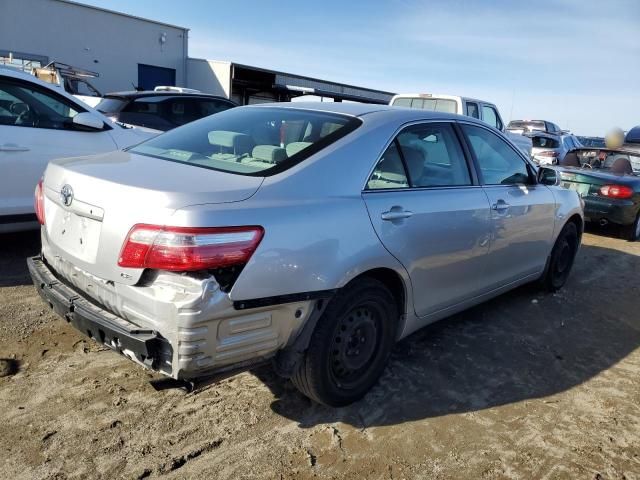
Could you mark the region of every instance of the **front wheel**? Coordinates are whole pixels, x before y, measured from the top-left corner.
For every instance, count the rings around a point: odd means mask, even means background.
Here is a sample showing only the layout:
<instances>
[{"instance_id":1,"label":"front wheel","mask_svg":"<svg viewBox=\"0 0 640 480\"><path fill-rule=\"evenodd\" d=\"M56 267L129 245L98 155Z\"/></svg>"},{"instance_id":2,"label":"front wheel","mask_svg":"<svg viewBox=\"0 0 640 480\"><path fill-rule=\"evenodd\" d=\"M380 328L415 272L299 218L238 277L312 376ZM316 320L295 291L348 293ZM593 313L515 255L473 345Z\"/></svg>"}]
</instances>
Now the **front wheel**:
<instances>
[{"instance_id":1,"label":"front wheel","mask_svg":"<svg viewBox=\"0 0 640 480\"><path fill-rule=\"evenodd\" d=\"M317 402L328 406L337 407L347 405L363 397L377 381L385 367L395 340L397 321L399 316L397 307L391 292L379 281L369 278L363 278L350 283L334 297L321 317L312 335L309 346L291 381L304 395Z\"/></svg>"},{"instance_id":2,"label":"front wheel","mask_svg":"<svg viewBox=\"0 0 640 480\"><path fill-rule=\"evenodd\" d=\"M550 256L548 266L542 281L545 289L551 292L555 292L564 286L572 268L579 244L579 239L576 225L571 221L564 226L555 243Z\"/></svg>"}]
</instances>

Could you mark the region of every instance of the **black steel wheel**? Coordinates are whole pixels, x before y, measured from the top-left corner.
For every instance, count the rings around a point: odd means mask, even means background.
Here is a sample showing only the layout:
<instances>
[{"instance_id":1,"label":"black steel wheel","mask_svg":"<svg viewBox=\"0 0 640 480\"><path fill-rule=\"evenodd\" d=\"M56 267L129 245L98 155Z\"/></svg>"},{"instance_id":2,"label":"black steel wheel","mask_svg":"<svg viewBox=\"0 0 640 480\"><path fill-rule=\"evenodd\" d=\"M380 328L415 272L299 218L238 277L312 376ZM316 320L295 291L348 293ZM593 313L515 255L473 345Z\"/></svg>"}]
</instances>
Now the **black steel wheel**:
<instances>
[{"instance_id":1,"label":"black steel wheel","mask_svg":"<svg viewBox=\"0 0 640 480\"><path fill-rule=\"evenodd\" d=\"M344 288L333 298L317 324L304 357L293 376L292 381L301 392L313 400L329 406L341 406L349 404L361 398L376 383L386 364L394 342L399 314L393 297L387 288L379 281L369 278L363 278L355 281Z\"/></svg>"},{"instance_id":2,"label":"black steel wheel","mask_svg":"<svg viewBox=\"0 0 640 480\"><path fill-rule=\"evenodd\" d=\"M549 291L554 292L563 287L567 280L574 262L579 246L579 239L576 226L572 221L565 225L560 233L552 250L543 282L545 287Z\"/></svg>"}]
</instances>

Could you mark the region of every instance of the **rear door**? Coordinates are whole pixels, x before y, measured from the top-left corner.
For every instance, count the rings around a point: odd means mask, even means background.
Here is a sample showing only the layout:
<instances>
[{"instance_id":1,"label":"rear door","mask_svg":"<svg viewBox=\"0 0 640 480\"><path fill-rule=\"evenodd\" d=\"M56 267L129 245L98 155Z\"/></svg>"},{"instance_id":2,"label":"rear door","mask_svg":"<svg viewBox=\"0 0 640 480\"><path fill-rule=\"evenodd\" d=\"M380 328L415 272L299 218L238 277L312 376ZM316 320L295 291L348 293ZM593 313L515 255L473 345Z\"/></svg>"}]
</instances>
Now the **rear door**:
<instances>
[{"instance_id":1,"label":"rear door","mask_svg":"<svg viewBox=\"0 0 640 480\"><path fill-rule=\"evenodd\" d=\"M478 185L465 157L456 131L451 123L439 123L421 123L404 128L388 147L377 164L367 184L363 194L374 228L386 249L403 264L409 273L413 287L415 311L420 317L454 305L486 291L485 273L491 228L489 203L483 189Z\"/></svg>"},{"instance_id":2,"label":"rear door","mask_svg":"<svg viewBox=\"0 0 640 480\"><path fill-rule=\"evenodd\" d=\"M475 160L478 172L491 206L492 235L491 248L485 274L496 288L541 272L544 268L551 245L554 227L555 211L555 200L551 191L545 186L536 183L533 173L519 153L503 138L489 129L479 125L463 124L462 127Z\"/></svg>"}]
</instances>

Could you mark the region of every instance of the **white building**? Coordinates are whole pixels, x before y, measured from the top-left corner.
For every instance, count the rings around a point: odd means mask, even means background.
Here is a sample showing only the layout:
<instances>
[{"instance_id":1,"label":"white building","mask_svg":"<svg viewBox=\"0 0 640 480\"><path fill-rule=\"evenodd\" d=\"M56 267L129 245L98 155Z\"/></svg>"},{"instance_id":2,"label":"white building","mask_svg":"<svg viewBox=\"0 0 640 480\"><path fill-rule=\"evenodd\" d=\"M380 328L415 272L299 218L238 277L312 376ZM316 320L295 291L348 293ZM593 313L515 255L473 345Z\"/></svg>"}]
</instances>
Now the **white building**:
<instances>
[{"instance_id":1,"label":"white building","mask_svg":"<svg viewBox=\"0 0 640 480\"><path fill-rule=\"evenodd\" d=\"M181 27L132 16L67 0L0 0L0 56L6 57L11 53L15 63L21 60L39 62L43 65L56 61L100 73L100 77L90 81L102 92L132 90L134 85L147 88L160 84L185 86L187 82L188 28Z\"/></svg>"},{"instance_id":2,"label":"white building","mask_svg":"<svg viewBox=\"0 0 640 480\"><path fill-rule=\"evenodd\" d=\"M0 0L0 63L10 58L13 63L32 62L31 66L41 66L54 61L96 72L100 77L91 80L92 84L104 93L140 88L150 90L159 85L184 86L233 99L240 105L270 101L285 101L304 95L343 100L388 103L393 93L316 79L232 62L188 58L188 28L168 24L67 0Z\"/></svg>"}]
</instances>

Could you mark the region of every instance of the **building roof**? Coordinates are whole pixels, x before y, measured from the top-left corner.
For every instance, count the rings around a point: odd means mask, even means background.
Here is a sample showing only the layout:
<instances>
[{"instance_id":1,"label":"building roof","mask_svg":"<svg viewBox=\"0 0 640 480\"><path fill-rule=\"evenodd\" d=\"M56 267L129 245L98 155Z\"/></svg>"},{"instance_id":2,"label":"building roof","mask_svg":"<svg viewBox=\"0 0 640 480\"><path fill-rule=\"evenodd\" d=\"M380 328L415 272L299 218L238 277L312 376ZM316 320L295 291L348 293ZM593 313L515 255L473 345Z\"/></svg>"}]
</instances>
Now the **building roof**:
<instances>
[{"instance_id":1,"label":"building roof","mask_svg":"<svg viewBox=\"0 0 640 480\"><path fill-rule=\"evenodd\" d=\"M158 21L146 18L128 14L121 12L91 5L86 4L71 0L55 0L62 3L78 6L85 8L108 13L129 18L143 21L160 25L182 30L188 31L191 29L184 27L180 26Z\"/></svg>"}]
</instances>

